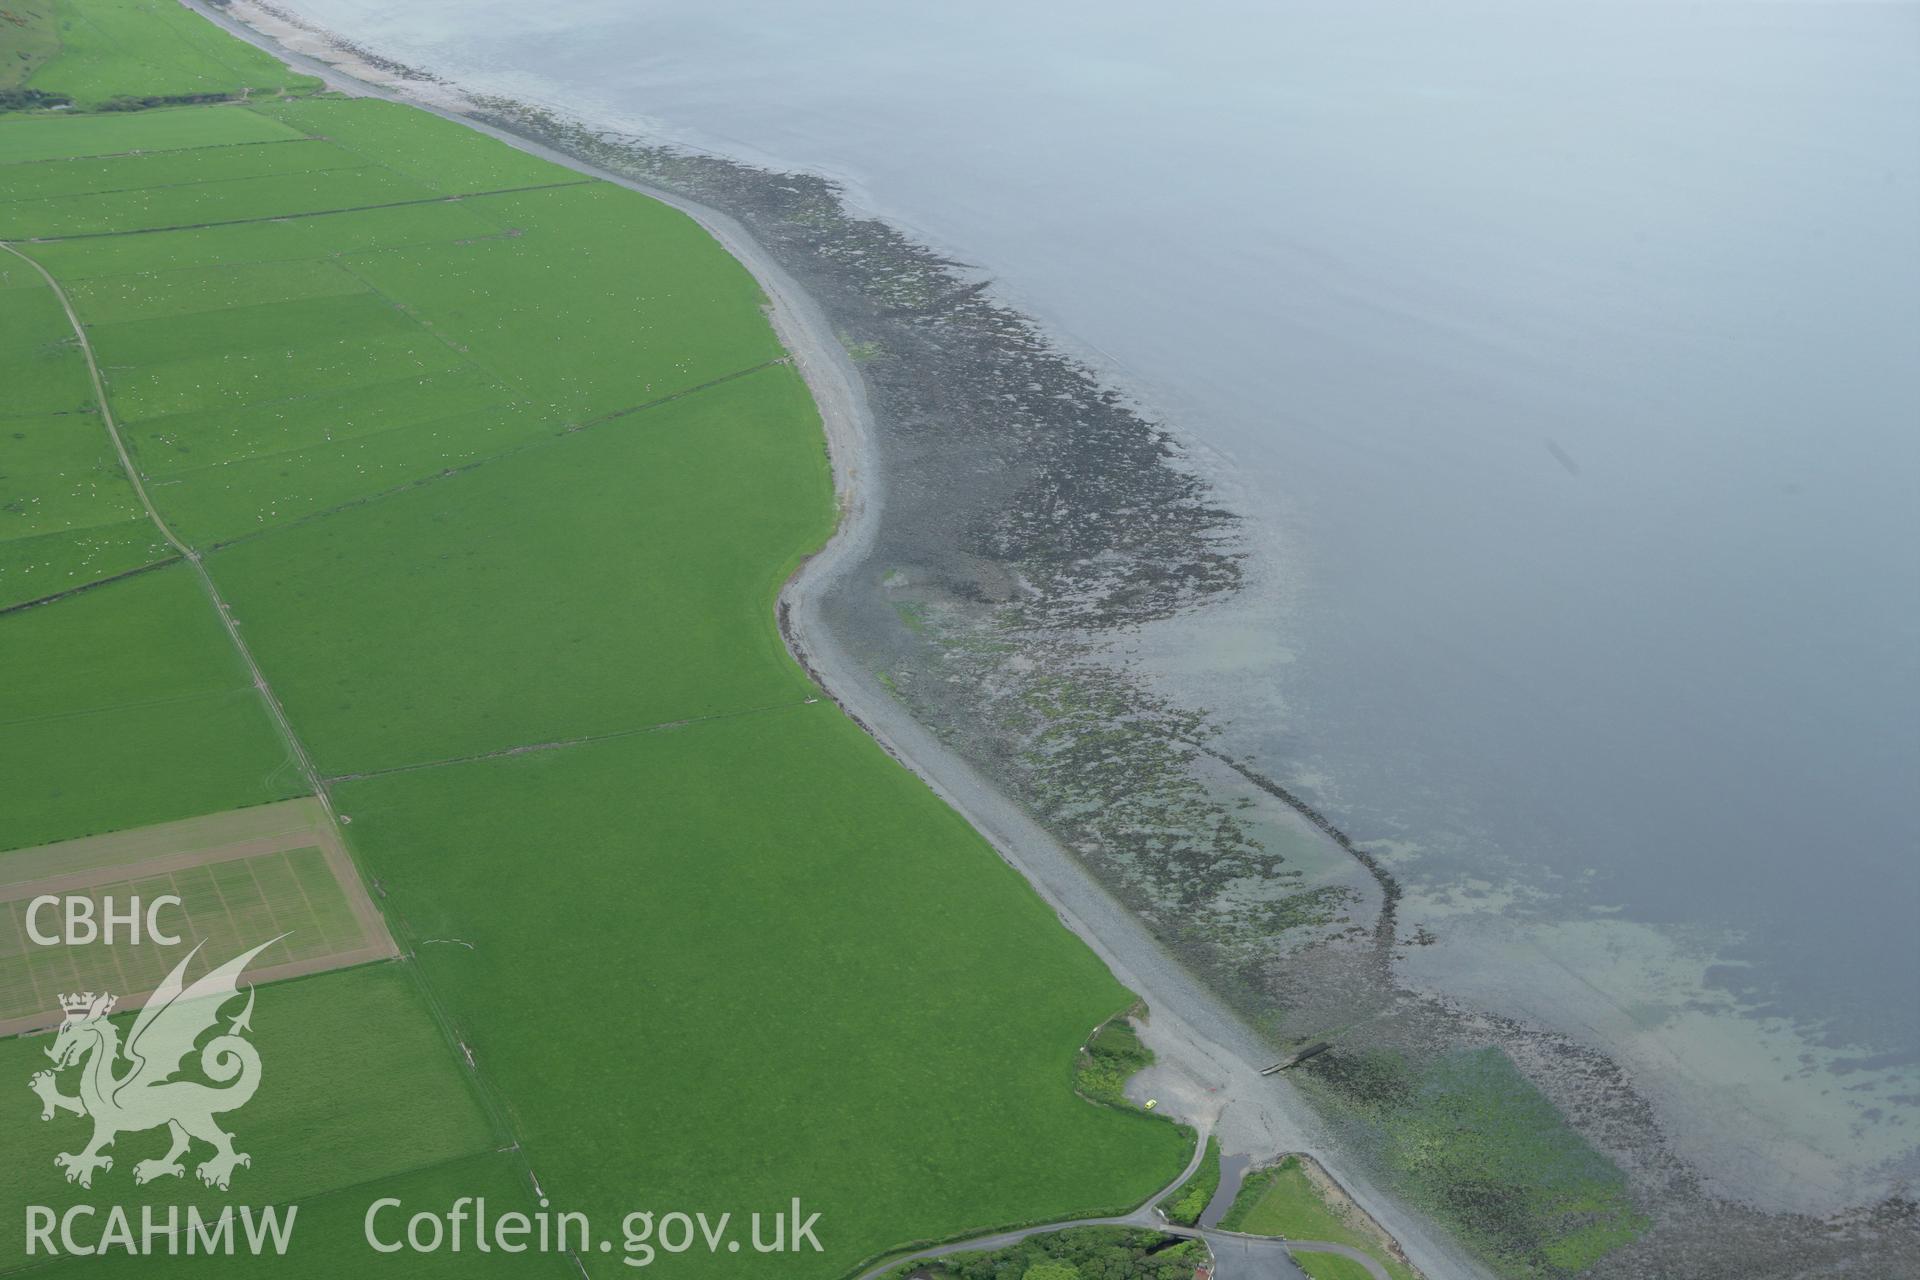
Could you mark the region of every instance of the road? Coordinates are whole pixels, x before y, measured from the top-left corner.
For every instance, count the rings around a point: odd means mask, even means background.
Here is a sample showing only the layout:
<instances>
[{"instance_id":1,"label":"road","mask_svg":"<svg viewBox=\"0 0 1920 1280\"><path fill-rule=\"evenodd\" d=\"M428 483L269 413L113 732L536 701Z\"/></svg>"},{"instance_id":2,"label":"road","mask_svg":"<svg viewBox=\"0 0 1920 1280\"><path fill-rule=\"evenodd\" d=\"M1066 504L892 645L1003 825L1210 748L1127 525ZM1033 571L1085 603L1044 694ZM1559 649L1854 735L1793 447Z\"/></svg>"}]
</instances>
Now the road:
<instances>
[{"instance_id":1,"label":"road","mask_svg":"<svg viewBox=\"0 0 1920 1280\"><path fill-rule=\"evenodd\" d=\"M1181 1174L1131 1212L1117 1217L1065 1220L960 1240L895 1257L862 1273L858 1280L875 1280L905 1265L960 1253L1002 1249L1038 1235L1075 1227L1116 1226L1155 1230L1172 1235L1206 1240L1217 1261L1216 1280L1305 1280L1305 1275L1292 1256L1293 1252L1327 1252L1351 1258L1366 1268L1374 1280L1391 1280L1381 1263L1358 1249L1330 1242L1281 1240L1210 1229L1184 1227L1166 1222L1154 1208L1194 1175L1206 1153L1210 1127L1200 1127L1194 1154Z\"/></svg>"}]
</instances>

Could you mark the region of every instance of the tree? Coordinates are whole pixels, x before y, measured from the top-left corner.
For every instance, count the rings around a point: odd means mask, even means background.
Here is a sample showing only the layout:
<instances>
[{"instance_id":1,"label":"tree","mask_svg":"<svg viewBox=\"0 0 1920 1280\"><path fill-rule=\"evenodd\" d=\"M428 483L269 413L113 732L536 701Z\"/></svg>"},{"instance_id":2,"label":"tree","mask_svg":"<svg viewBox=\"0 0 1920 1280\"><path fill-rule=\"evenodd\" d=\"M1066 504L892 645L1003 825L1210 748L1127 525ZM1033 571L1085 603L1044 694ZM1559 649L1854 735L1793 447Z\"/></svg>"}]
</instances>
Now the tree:
<instances>
[{"instance_id":1,"label":"tree","mask_svg":"<svg viewBox=\"0 0 1920 1280\"><path fill-rule=\"evenodd\" d=\"M1045 1261L1032 1266L1025 1272L1023 1280L1080 1280L1080 1272L1078 1268L1068 1263L1056 1261Z\"/></svg>"}]
</instances>

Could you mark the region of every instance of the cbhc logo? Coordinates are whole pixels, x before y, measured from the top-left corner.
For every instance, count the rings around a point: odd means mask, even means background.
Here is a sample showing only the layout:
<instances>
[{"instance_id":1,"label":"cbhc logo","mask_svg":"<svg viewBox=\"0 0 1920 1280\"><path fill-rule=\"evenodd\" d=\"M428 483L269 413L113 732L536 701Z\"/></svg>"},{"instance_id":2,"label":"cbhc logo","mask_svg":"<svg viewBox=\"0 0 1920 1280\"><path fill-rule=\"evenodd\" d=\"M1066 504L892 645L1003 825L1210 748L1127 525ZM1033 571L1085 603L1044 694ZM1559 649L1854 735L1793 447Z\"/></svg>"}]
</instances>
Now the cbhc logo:
<instances>
[{"instance_id":1,"label":"cbhc logo","mask_svg":"<svg viewBox=\"0 0 1920 1280\"><path fill-rule=\"evenodd\" d=\"M146 938L159 946L179 945L181 937L164 932L159 923L159 914L164 907L179 907L182 899L175 895L162 895L148 900L143 914L141 897L129 898L124 908L116 908L116 899L111 896L102 897L97 908L94 899L83 896L42 895L31 900L27 914L27 932L32 941L40 946L130 943L141 943L143 923ZM41 927L42 914L53 908L55 933L44 933Z\"/></svg>"}]
</instances>

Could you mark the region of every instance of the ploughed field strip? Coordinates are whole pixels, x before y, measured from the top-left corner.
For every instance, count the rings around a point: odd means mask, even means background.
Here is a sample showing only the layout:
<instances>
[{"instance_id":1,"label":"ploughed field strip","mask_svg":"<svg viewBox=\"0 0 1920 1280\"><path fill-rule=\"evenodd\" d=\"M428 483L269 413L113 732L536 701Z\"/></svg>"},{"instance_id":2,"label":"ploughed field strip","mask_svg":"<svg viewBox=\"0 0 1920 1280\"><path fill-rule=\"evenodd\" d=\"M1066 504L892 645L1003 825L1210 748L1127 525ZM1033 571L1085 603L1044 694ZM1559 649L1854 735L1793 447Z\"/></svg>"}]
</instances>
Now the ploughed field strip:
<instances>
[{"instance_id":1,"label":"ploughed field strip","mask_svg":"<svg viewBox=\"0 0 1920 1280\"><path fill-rule=\"evenodd\" d=\"M184 868L142 828L305 795L298 745L323 778L406 962L276 983L259 1013L320 987L348 1001L385 974L416 986L421 1025L354 1030L327 1004L334 1042L262 1054L320 1107L353 1045L384 1074L387 1035L441 1052L369 1105L407 1127L439 1126L417 1167L340 1145L252 1196L303 1200L377 1176L466 1195L433 1161L503 1147L499 1209L530 1207L531 1172L556 1204L613 1223L638 1204L771 1212L798 1194L823 1215L825 1252L779 1259L781 1275L831 1277L904 1243L1004 1224L1129 1209L1180 1169L1186 1143L1168 1123L1087 1104L1068 1084L1079 1037L1132 999L975 832L842 715L787 655L773 618L780 583L834 528L833 487L816 407L773 335L754 279L687 216L420 112L375 101L251 95L247 101L126 112L0 115L0 235L52 275L59 293L16 269L50 366L79 353L50 322L71 302L142 487L197 563L60 551L0 616L0 667L42 674L0 710L0 847L41 862L15 876L100 876L88 890L271 882L207 918L184 891L196 927L273 936L302 907L333 948L342 918L311 900L318 834ZM255 1154L309 1148L317 1123L290 1099L256 1121ZM63 50L30 83L87 102L103 80ZM139 847L117 865L86 866L84 837L122 832ZM489 1266L602 1275L604 1261L495 1258ZM117 525L104 504L51 531L64 539ZM66 411L105 435L82 370ZM491 1118L490 1148L472 1144L469 1085ZM217 593L263 678L257 687L213 604ZM728 1258L685 1255L688 1275L732 1275ZM98 0L98 10L160 20L141 0ZM239 54L227 93L266 86ZM340 1235L360 1257L356 1215L340 1214ZM268 713L270 691L298 742L287 742Z\"/></svg>"},{"instance_id":2,"label":"ploughed field strip","mask_svg":"<svg viewBox=\"0 0 1920 1280\"><path fill-rule=\"evenodd\" d=\"M0 1037L54 1025L59 1021L58 994L77 990L114 991L123 1009L138 1008L183 953L130 938L124 924L116 941L42 944L27 927L32 901L44 895L90 901L89 919L101 926L111 909L125 914L137 899L143 909L161 894L181 901L156 921L185 948L205 944L189 978L268 938L288 935L260 956L249 973L254 981L267 981L393 957L398 951L319 802L308 798L0 854ZM61 935L64 907L43 908L35 924L42 937Z\"/></svg>"}]
</instances>

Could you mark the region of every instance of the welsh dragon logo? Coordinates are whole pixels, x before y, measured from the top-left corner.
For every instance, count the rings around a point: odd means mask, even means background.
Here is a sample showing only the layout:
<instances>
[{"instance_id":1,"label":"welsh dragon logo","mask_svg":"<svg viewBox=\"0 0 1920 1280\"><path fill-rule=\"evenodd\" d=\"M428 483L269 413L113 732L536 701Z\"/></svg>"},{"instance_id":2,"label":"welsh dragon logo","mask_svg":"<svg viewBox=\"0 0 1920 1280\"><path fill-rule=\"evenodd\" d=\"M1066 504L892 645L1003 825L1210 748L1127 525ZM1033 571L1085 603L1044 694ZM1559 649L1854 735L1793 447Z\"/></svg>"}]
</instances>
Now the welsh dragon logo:
<instances>
[{"instance_id":1,"label":"welsh dragon logo","mask_svg":"<svg viewBox=\"0 0 1920 1280\"><path fill-rule=\"evenodd\" d=\"M67 1180L89 1188L96 1170L111 1171L114 1160L103 1152L122 1134L166 1126L172 1145L162 1158L141 1160L132 1168L136 1184L185 1174L181 1160L195 1140L211 1145L215 1153L195 1169L200 1181L227 1191L235 1167L251 1165L251 1157L234 1149L232 1136L216 1124L215 1117L244 1107L258 1089L261 1072L259 1053L247 1039L255 994L249 984L245 1009L227 1021L227 1029L198 1044L220 1022L221 1008L238 994L238 978L249 962L278 938L244 953L186 986L182 979L199 946L176 966L141 1010L121 1045L117 1028L108 1020L117 998L90 992L60 997L65 1018L48 1053L55 1068L36 1073L29 1084L43 1103L42 1121L64 1111L94 1120L93 1138L79 1151L54 1156ZM77 1096L59 1093L57 1073L78 1065L80 1072ZM176 1078L198 1046L198 1071L214 1084Z\"/></svg>"}]
</instances>

